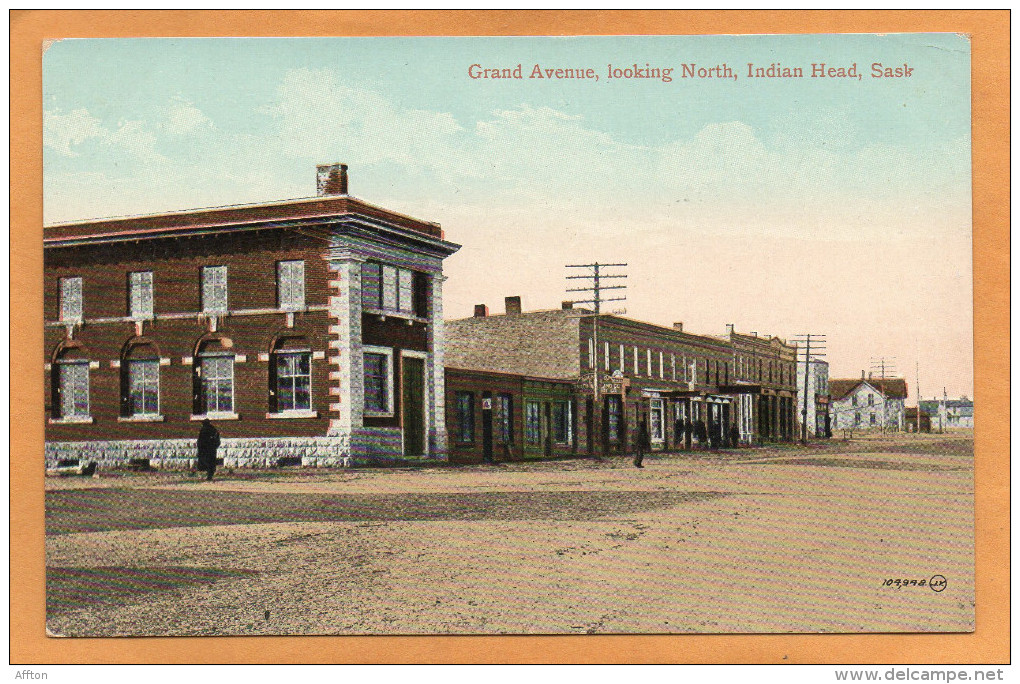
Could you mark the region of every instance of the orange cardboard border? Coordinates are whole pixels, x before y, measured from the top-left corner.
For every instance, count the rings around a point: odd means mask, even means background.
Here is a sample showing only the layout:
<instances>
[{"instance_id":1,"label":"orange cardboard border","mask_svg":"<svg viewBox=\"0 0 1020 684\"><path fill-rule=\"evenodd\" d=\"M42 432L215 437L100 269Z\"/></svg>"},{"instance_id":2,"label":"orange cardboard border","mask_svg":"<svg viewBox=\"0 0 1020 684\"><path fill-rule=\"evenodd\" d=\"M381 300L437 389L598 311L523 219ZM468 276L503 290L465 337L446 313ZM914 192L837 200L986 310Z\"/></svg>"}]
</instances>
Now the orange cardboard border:
<instances>
[{"instance_id":1,"label":"orange cardboard border","mask_svg":"<svg viewBox=\"0 0 1020 684\"><path fill-rule=\"evenodd\" d=\"M10 663L15 664L99 663L651 663L1009 663L1009 11L740 11L712 12L597 11L73 11L14 10L10 12L11 343L10 556ZM978 409L976 440L976 559L977 632L970 634L561 636L542 637L230 637L202 646L200 638L56 639L45 637L43 470L38 459L43 447L42 302L42 150L41 43L48 38L155 36L518 35L817 33L888 33L893 32L959 32L972 38L974 232L975 398Z\"/></svg>"}]
</instances>

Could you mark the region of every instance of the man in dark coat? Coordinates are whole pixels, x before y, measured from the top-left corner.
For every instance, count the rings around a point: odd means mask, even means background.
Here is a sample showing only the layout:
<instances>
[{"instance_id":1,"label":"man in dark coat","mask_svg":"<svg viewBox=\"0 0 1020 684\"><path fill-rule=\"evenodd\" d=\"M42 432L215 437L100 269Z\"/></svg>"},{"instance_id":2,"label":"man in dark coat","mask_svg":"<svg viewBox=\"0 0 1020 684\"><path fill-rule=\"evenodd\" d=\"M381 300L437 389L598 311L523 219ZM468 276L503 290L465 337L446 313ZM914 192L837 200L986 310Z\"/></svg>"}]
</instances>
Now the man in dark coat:
<instances>
[{"instance_id":1,"label":"man in dark coat","mask_svg":"<svg viewBox=\"0 0 1020 684\"><path fill-rule=\"evenodd\" d=\"M642 462L646 451L650 450L650 438L646 419L641 419L637 437L636 452L634 459L634 465L638 468L643 468Z\"/></svg>"},{"instance_id":2,"label":"man in dark coat","mask_svg":"<svg viewBox=\"0 0 1020 684\"><path fill-rule=\"evenodd\" d=\"M695 435L698 441L700 448L704 449L708 449L707 429L704 421L700 419L695 422Z\"/></svg>"},{"instance_id":3,"label":"man in dark coat","mask_svg":"<svg viewBox=\"0 0 1020 684\"><path fill-rule=\"evenodd\" d=\"M218 432L209 419L205 419L202 423L197 442L197 449L198 469L207 471L207 480L212 481L215 472L217 456L216 458L217 449L220 443L220 437Z\"/></svg>"},{"instance_id":4,"label":"man in dark coat","mask_svg":"<svg viewBox=\"0 0 1020 684\"><path fill-rule=\"evenodd\" d=\"M734 423L730 428L730 448L737 448L740 446L739 439L739 429Z\"/></svg>"}]
</instances>

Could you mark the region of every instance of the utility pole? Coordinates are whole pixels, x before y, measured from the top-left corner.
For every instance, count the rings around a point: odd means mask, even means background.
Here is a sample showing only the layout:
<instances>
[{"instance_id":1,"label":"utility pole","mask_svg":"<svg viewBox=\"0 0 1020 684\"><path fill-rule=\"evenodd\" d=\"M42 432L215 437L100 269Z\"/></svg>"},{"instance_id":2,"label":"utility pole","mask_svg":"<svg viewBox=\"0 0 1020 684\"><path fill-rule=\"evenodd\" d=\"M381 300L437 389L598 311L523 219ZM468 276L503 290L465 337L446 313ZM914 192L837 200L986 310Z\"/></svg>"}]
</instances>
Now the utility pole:
<instances>
[{"instance_id":1,"label":"utility pole","mask_svg":"<svg viewBox=\"0 0 1020 684\"><path fill-rule=\"evenodd\" d=\"M882 432L886 432L888 427L887 402L887 397L885 389L884 380L888 377L895 377L895 356L888 360L884 356L877 359L872 358L869 373L879 372L879 389L882 395L881 405L882 415Z\"/></svg>"},{"instance_id":2,"label":"utility pole","mask_svg":"<svg viewBox=\"0 0 1020 684\"><path fill-rule=\"evenodd\" d=\"M604 285L601 281L608 280L625 279L628 275L611 272L607 273L602 269L614 269L627 267L627 263L601 264L597 262L590 264L582 264L566 265L566 268L581 269L588 269L589 273L565 276L568 280L579 279L588 281L591 285L586 287L567 288L566 292L579 292L590 293L591 299L575 300L576 304L592 304L594 311L593 322L591 363L593 374L593 399L594 415L590 417L589 423L591 427L588 435L589 443L593 440L596 424L595 416L601 416L601 394L600 389L598 324L601 313L601 306L603 302L626 300L626 296L616 297L603 297L603 290L618 290L625 289L627 285ZM592 447L592 452L597 454L597 450Z\"/></svg>"},{"instance_id":3,"label":"utility pole","mask_svg":"<svg viewBox=\"0 0 1020 684\"><path fill-rule=\"evenodd\" d=\"M915 390L917 398L917 416L916 414L917 421L915 427L915 433L920 435L921 431L920 429L921 421L921 407L920 405L921 397L919 381L919 361L915 361Z\"/></svg>"},{"instance_id":4,"label":"utility pole","mask_svg":"<svg viewBox=\"0 0 1020 684\"><path fill-rule=\"evenodd\" d=\"M812 367L812 354L820 358L826 356L826 334L803 334L797 336L795 340L798 346L798 356L801 343L805 344L804 359L804 388L802 413L801 442L807 444L807 439L809 384L809 379ZM812 340L816 344L812 352Z\"/></svg>"}]
</instances>

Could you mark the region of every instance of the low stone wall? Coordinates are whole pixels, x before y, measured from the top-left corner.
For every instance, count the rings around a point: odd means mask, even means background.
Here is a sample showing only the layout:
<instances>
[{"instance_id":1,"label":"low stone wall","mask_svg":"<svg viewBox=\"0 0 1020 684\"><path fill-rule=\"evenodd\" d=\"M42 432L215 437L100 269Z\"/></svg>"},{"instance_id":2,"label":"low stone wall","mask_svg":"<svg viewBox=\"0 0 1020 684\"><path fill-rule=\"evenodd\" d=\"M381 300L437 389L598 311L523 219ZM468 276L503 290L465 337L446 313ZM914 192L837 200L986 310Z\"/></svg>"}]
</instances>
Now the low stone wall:
<instances>
[{"instance_id":1,"label":"low stone wall","mask_svg":"<svg viewBox=\"0 0 1020 684\"><path fill-rule=\"evenodd\" d=\"M284 465L300 465L306 467L345 467L421 459L403 457L401 430L389 428L362 428L349 435L283 438L223 438L217 453L225 468L272 468ZM45 446L46 469L55 469L61 461L96 462L100 469L129 466L147 461L150 468L165 470L188 470L196 467L197 444L195 439L169 439L165 440L143 440L47 442Z\"/></svg>"},{"instance_id":2,"label":"low stone wall","mask_svg":"<svg viewBox=\"0 0 1020 684\"><path fill-rule=\"evenodd\" d=\"M141 440L62 442L48 442L45 446L46 468L55 468L60 461L74 459L96 462L100 468L123 467L146 460L151 468L171 470L191 469L195 467L197 446L194 439L175 439L171 440ZM224 438L216 455L223 460L223 467L271 468L279 466L281 459L300 459L300 464L306 466L341 466L350 464L349 441L346 437L302 437L298 438Z\"/></svg>"}]
</instances>

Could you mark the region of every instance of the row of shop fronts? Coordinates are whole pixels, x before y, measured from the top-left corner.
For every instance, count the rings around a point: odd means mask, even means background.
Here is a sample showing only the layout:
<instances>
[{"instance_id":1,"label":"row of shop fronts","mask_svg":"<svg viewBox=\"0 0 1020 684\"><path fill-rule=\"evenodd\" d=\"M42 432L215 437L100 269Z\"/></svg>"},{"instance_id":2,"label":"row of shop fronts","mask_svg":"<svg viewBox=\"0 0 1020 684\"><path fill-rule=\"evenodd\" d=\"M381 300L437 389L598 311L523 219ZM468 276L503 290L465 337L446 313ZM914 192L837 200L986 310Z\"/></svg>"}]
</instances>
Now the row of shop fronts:
<instances>
[{"instance_id":1,"label":"row of shop fronts","mask_svg":"<svg viewBox=\"0 0 1020 684\"><path fill-rule=\"evenodd\" d=\"M797 439L795 348L776 338L743 335L731 329L717 338L686 333L680 323L668 328L611 315L596 317L567 303L557 310L523 312L518 297L508 297L506 313L490 315L487 307L478 306L474 317L446 322L447 357L447 432L450 436L450 459L462 462L583 455L592 456L633 454L645 431L651 451L726 448Z\"/></svg>"},{"instance_id":2,"label":"row of shop fronts","mask_svg":"<svg viewBox=\"0 0 1020 684\"><path fill-rule=\"evenodd\" d=\"M760 388L748 386L718 394L633 389L627 378L606 378L609 390L597 403L588 383L447 367L446 372L447 433L450 437L450 460L456 462L490 462L580 456L625 455L636 450L642 429L647 429L650 451L673 451L735 447L796 439L793 396L760 393Z\"/></svg>"}]
</instances>

